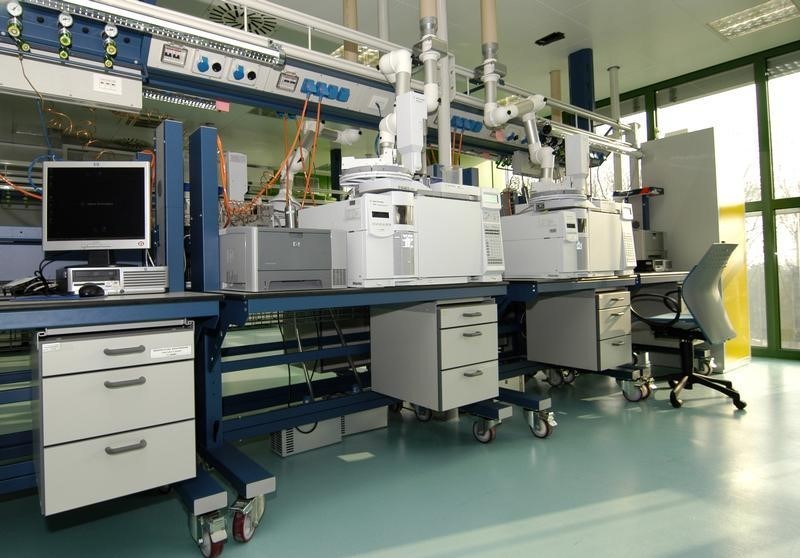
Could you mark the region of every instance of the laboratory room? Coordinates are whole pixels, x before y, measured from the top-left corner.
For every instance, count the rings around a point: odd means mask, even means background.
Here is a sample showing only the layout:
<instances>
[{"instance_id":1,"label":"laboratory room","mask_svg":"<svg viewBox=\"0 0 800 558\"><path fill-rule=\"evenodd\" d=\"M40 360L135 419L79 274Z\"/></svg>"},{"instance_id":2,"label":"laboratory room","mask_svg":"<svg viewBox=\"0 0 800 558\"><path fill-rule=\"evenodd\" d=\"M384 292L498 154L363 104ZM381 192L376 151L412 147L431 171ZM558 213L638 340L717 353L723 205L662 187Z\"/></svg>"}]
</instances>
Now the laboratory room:
<instances>
[{"instance_id":1,"label":"laboratory room","mask_svg":"<svg viewBox=\"0 0 800 558\"><path fill-rule=\"evenodd\" d=\"M3 558L75 557L480 558L517 556L702 558L717 556L786 558L800 556L800 483L800 332L800 0L0 0L0 533Z\"/></svg>"}]
</instances>

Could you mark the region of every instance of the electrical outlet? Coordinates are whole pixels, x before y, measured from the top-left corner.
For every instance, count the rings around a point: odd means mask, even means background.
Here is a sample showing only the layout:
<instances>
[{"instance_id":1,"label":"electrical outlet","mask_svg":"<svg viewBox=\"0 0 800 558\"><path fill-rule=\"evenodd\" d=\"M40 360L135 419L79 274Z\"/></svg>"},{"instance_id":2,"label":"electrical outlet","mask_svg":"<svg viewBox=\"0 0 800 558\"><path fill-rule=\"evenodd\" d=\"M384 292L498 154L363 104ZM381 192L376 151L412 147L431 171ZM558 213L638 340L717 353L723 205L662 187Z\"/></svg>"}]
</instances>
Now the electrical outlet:
<instances>
[{"instance_id":1,"label":"electrical outlet","mask_svg":"<svg viewBox=\"0 0 800 558\"><path fill-rule=\"evenodd\" d=\"M213 52L197 50L194 59L191 72L205 76L219 79L223 76L226 63L225 57Z\"/></svg>"},{"instance_id":2,"label":"electrical outlet","mask_svg":"<svg viewBox=\"0 0 800 558\"><path fill-rule=\"evenodd\" d=\"M227 79L232 82L239 84L250 86L255 86L262 72L266 72L266 69L254 64L234 59L231 63L227 75Z\"/></svg>"},{"instance_id":3,"label":"electrical outlet","mask_svg":"<svg viewBox=\"0 0 800 558\"><path fill-rule=\"evenodd\" d=\"M95 73L93 76L93 90L97 92L121 96L123 93L122 88L123 86L121 78L106 74L99 74Z\"/></svg>"}]
</instances>

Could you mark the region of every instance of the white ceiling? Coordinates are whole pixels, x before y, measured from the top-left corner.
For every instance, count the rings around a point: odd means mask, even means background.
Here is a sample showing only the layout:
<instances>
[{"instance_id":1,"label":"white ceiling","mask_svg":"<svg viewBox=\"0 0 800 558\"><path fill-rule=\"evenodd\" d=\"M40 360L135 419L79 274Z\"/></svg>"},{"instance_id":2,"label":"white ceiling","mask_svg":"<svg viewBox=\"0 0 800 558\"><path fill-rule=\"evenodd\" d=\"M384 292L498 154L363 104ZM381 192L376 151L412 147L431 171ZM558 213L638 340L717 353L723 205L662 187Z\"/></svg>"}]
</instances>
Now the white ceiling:
<instances>
[{"instance_id":1,"label":"white ceiling","mask_svg":"<svg viewBox=\"0 0 800 558\"><path fill-rule=\"evenodd\" d=\"M620 85L623 92L800 39L800 18L729 41L724 40L706 26L709 21L758 4L763 0L497 0L499 58L508 68L507 81L536 92L549 93L548 71L562 69L563 91L567 94L567 55L581 48L593 48L596 99L608 96L607 68L612 65L620 65ZM481 61L480 38L480 0L447 0L449 47L459 65L473 68ZM417 0L389 0L390 41L409 47L419 38L419 6ZM342 2L337 0L272 0L278 4L336 23L342 24ZM377 2L373 0L358 0L359 30L377 36ZM202 16L210 0L162 0L158 4ZM565 32L566 39L545 47L535 46L535 40L554 31Z\"/></svg>"}]
</instances>

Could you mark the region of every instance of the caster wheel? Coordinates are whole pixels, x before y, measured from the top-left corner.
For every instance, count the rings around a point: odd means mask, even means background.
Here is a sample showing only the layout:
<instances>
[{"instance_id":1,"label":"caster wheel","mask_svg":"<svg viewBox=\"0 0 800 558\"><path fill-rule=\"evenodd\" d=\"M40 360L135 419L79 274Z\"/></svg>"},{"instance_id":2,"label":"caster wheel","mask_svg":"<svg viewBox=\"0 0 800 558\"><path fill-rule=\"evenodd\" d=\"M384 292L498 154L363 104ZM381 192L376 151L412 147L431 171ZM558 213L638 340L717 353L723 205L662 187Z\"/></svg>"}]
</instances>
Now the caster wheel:
<instances>
[{"instance_id":1,"label":"caster wheel","mask_svg":"<svg viewBox=\"0 0 800 558\"><path fill-rule=\"evenodd\" d=\"M236 510L233 516L232 530L235 540L245 543L251 540L264 513L265 507L265 495L260 495L251 502L247 512Z\"/></svg>"},{"instance_id":2,"label":"caster wheel","mask_svg":"<svg viewBox=\"0 0 800 558\"><path fill-rule=\"evenodd\" d=\"M747 406L747 402L740 400L742 399L734 399L733 403L738 410L742 410Z\"/></svg>"},{"instance_id":3,"label":"caster wheel","mask_svg":"<svg viewBox=\"0 0 800 558\"><path fill-rule=\"evenodd\" d=\"M562 375L560 370L554 369L547 369L547 376L546 381L550 384L555 387L560 385L564 383L564 378Z\"/></svg>"},{"instance_id":4,"label":"caster wheel","mask_svg":"<svg viewBox=\"0 0 800 558\"><path fill-rule=\"evenodd\" d=\"M203 535L202 542L199 548L201 553L204 558L215 558L221 555L223 551L225 541L213 542L211 541L209 533L205 532Z\"/></svg>"},{"instance_id":5,"label":"caster wheel","mask_svg":"<svg viewBox=\"0 0 800 558\"><path fill-rule=\"evenodd\" d=\"M698 371L697 372L703 375L707 376L711 374L712 370L711 363L707 361L703 361Z\"/></svg>"},{"instance_id":6,"label":"caster wheel","mask_svg":"<svg viewBox=\"0 0 800 558\"><path fill-rule=\"evenodd\" d=\"M576 375L575 371L573 370L567 370L562 374L563 382L567 384L571 384L575 381Z\"/></svg>"},{"instance_id":7,"label":"caster wheel","mask_svg":"<svg viewBox=\"0 0 800 558\"><path fill-rule=\"evenodd\" d=\"M233 535L235 540L245 543L251 540L255 532L255 527L252 515L240 512L236 512L233 517Z\"/></svg>"},{"instance_id":8,"label":"caster wheel","mask_svg":"<svg viewBox=\"0 0 800 558\"><path fill-rule=\"evenodd\" d=\"M653 394L653 390L649 383L647 383L642 385L642 388L644 391L643 399L647 399Z\"/></svg>"},{"instance_id":9,"label":"caster wheel","mask_svg":"<svg viewBox=\"0 0 800 558\"><path fill-rule=\"evenodd\" d=\"M389 406L389 410L394 413L399 413L401 412L403 407L403 401L399 401L390 405Z\"/></svg>"},{"instance_id":10,"label":"caster wheel","mask_svg":"<svg viewBox=\"0 0 800 558\"><path fill-rule=\"evenodd\" d=\"M551 425L546 420L542 420L537 418L534 422L534 425L529 427L534 437L541 439L548 438L552 433L553 429Z\"/></svg>"},{"instance_id":11,"label":"caster wheel","mask_svg":"<svg viewBox=\"0 0 800 558\"><path fill-rule=\"evenodd\" d=\"M166 484L168 485L164 485L157 487L156 491L160 494L165 495L170 493L172 489L172 485Z\"/></svg>"},{"instance_id":12,"label":"caster wheel","mask_svg":"<svg viewBox=\"0 0 800 558\"><path fill-rule=\"evenodd\" d=\"M682 400L677 397L674 392L670 392L670 404L671 404L673 408L680 408L683 404Z\"/></svg>"},{"instance_id":13,"label":"caster wheel","mask_svg":"<svg viewBox=\"0 0 800 558\"><path fill-rule=\"evenodd\" d=\"M643 386L635 386L635 389L630 392L630 393L623 389L622 393L625 399L630 402L637 402L642 400L647 397L647 389Z\"/></svg>"},{"instance_id":14,"label":"caster wheel","mask_svg":"<svg viewBox=\"0 0 800 558\"><path fill-rule=\"evenodd\" d=\"M432 410L421 406L415 406L415 415L417 419L421 422L426 422L430 421L432 417Z\"/></svg>"},{"instance_id":15,"label":"caster wheel","mask_svg":"<svg viewBox=\"0 0 800 558\"><path fill-rule=\"evenodd\" d=\"M481 443L487 444L493 441L496 437L496 428L494 427L486 429L481 421L475 421L473 424L473 435L476 440Z\"/></svg>"}]
</instances>

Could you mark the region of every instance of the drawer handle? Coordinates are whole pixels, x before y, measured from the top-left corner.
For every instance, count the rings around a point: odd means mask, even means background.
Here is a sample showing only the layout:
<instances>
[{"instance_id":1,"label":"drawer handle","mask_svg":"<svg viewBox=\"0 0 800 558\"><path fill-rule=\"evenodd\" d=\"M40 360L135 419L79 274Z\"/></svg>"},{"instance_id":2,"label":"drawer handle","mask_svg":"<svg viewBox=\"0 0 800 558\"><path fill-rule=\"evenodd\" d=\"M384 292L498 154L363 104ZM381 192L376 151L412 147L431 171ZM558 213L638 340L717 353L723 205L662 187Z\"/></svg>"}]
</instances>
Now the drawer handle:
<instances>
[{"instance_id":1,"label":"drawer handle","mask_svg":"<svg viewBox=\"0 0 800 558\"><path fill-rule=\"evenodd\" d=\"M462 312L462 317L469 318L476 317L480 317L482 316L482 312L464 312L463 314Z\"/></svg>"},{"instance_id":2,"label":"drawer handle","mask_svg":"<svg viewBox=\"0 0 800 558\"><path fill-rule=\"evenodd\" d=\"M609 302L616 302L621 301L624 299L622 298L614 297L609 299Z\"/></svg>"},{"instance_id":3,"label":"drawer handle","mask_svg":"<svg viewBox=\"0 0 800 558\"><path fill-rule=\"evenodd\" d=\"M464 338L465 337L470 338L474 337L478 337L482 335L482 331L477 331L473 332L467 332L462 334Z\"/></svg>"},{"instance_id":4,"label":"drawer handle","mask_svg":"<svg viewBox=\"0 0 800 558\"><path fill-rule=\"evenodd\" d=\"M136 443L125 446L113 448L109 446L105 448L105 452L109 455L116 455L132 451L134 451L146 448L147 444L146 440L142 439L137 443Z\"/></svg>"},{"instance_id":5,"label":"drawer handle","mask_svg":"<svg viewBox=\"0 0 800 558\"><path fill-rule=\"evenodd\" d=\"M477 377L483 375L483 371L479 369L471 372L464 372L463 375L470 378Z\"/></svg>"},{"instance_id":6,"label":"drawer handle","mask_svg":"<svg viewBox=\"0 0 800 558\"><path fill-rule=\"evenodd\" d=\"M141 345L133 347L116 348L118 349L105 348L103 351L104 354L108 356L114 356L134 354L141 353L145 352L146 349L144 345Z\"/></svg>"},{"instance_id":7,"label":"drawer handle","mask_svg":"<svg viewBox=\"0 0 800 558\"><path fill-rule=\"evenodd\" d=\"M625 312L617 312L615 313L611 313L610 316L617 317L621 317L625 315L627 313Z\"/></svg>"},{"instance_id":8,"label":"drawer handle","mask_svg":"<svg viewBox=\"0 0 800 558\"><path fill-rule=\"evenodd\" d=\"M127 380L117 381L111 381L107 380L104 382L104 386L109 389L114 389L128 387L133 386L142 385L146 383L146 377L140 376L139 378Z\"/></svg>"},{"instance_id":9,"label":"drawer handle","mask_svg":"<svg viewBox=\"0 0 800 558\"><path fill-rule=\"evenodd\" d=\"M614 346L621 346L626 344L626 342L624 341L618 341L610 343L612 344L610 345Z\"/></svg>"}]
</instances>

